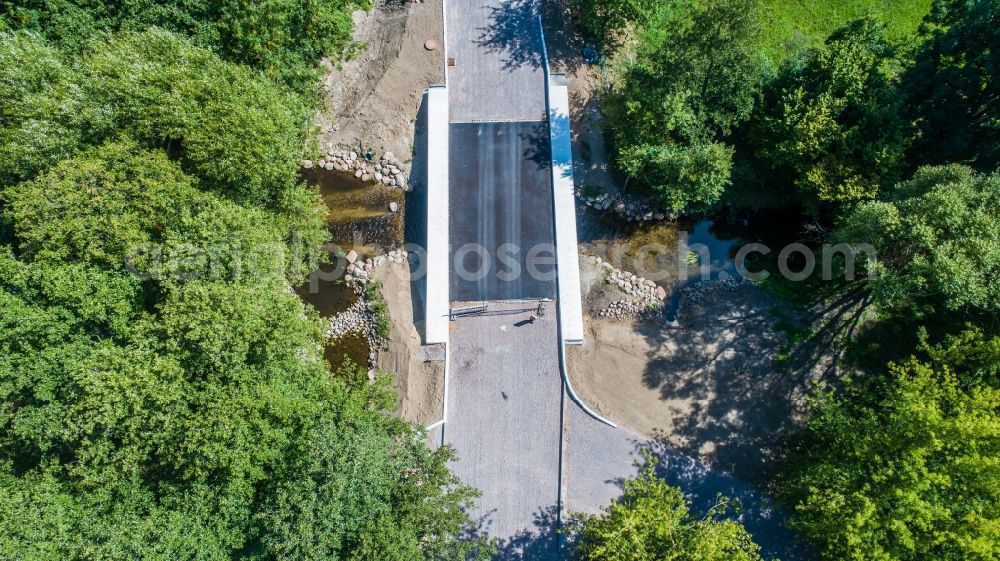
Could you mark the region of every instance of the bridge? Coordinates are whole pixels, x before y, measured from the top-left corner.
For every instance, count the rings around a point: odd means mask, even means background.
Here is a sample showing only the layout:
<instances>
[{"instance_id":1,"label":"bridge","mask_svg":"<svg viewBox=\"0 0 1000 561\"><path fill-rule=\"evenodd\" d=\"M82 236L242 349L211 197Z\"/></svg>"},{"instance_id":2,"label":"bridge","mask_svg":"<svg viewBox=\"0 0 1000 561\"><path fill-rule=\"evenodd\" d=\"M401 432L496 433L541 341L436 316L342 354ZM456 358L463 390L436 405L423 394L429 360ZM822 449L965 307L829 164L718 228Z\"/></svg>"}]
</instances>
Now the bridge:
<instances>
[{"instance_id":1,"label":"bridge","mask_svg":"<svg viewBox=\"0 0 1000 561\"><path fill-rule=\"evenodd\" d=\"M582 345L583 333L578 266L567 87L564 77L549 73L540 22L529 1L466 0L445 3L445 84L432 86L428 92L428 253L427 342L446 342L448 327L446 311L450 303L555 299L566 341ZM492 31L501 17L512 30Z\"/></svg>"},{"instance_id":2,"label":"bridge","mask_svg":"<svg viewBox=\"0 0 1000 561\"><path fill-rule=\"evenodd\" d=\"M784 536L766 514L766 502L748 486L596 415L574 395L564 361L565 346L584 344L580 287L568 95L565 76L550 71L543 27L533 0L444 0L445 83L431 86L427 92L427 226L425 314L425 343L445 346L444 419L428 428L437 442L453 445L459 458L451 468L466 483L483 491L473 516L480 532L501 540L500 559L561 559L558 532L564 511L594 513L621 494L621 479L635 475L644 450L660 457L660 473L695 499L713 500L718 492L743 499L750 517L758 514L766 534Z\"/></svg>"},{"instance_id":3,"label":"bridge","mask_svg":"<svg viewBox=\"0 0 1000 561\"><path fill-rule=\"evenodd\" d=\"M563 345L584 343L566 79L549 71L541 22L530 1L457 0L444 3L446 82L427 91L428 231L427 243L426 342L447 345L445 416L440 439L456 448L459 458L453 468L463 481L483 491L476 515L480 531L510 543L532 535L530 548L541 558L557 558L556 535L562 497L562 438L564 395L561 362ZM454 318L450 310L475 304L486 308Z\"/></svg>"}]
</instances>

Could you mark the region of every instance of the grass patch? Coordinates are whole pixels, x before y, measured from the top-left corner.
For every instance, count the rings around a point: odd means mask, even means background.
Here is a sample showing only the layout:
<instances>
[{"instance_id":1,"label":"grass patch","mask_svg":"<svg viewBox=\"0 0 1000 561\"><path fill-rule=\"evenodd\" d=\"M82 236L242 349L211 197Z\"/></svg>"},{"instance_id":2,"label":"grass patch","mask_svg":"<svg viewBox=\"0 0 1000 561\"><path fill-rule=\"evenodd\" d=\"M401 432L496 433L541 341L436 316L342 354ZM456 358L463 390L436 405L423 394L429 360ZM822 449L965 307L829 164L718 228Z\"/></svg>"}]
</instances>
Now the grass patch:
<instances>
[{"instance_id":1,"label":"grass patch","mask_svg":"<svg viewBox=\"0 0 1000 561\"><path fill-rule=\"evenodd\" d=\"M888 25L890 39L902 41L915 34L922 19L929 11L933 0L764 0L767 26L763 32L762 47L766 55L777 63L800 48L819 46L835 30L847 21L872 13Z\"/></svg>"},{"instance_id":2,"label":"grass patch","mask_svg":"<svg viewBox=\"0 0 1000 561\"><path fill-rule=\"evenodd\" d=\"M368 303L370 311L374 313L376 331L380 338L385 339L389 336L391 329L391 325L387 309L387 305L382 295L381 291L382 285L381 281L373 280L366 285L364 291L365 299Z\"/></svg>"}]
</instances>

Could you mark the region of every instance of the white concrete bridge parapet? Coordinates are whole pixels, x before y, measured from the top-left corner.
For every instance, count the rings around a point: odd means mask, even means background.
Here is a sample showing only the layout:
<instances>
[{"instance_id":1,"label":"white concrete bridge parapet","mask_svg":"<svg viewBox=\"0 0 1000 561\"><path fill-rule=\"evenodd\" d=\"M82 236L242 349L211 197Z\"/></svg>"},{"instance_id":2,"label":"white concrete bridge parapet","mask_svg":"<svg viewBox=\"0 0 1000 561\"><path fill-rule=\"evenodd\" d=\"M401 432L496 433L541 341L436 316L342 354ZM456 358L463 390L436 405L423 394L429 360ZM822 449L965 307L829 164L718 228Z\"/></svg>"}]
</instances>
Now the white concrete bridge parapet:
<instances>
[{"instance_id":1,"label":"white concrete bridge parapet","mask_svg":"<svg viewBox=\"0 0 1000 561\"><path fill-rule=\"evenodd\" d=\"M449 121L448 90L446 85L432 85L427 91L427 206L426 288L425 311L425 344L447 343L449 324L449 169Z\"/></svg>"}]
</instances>

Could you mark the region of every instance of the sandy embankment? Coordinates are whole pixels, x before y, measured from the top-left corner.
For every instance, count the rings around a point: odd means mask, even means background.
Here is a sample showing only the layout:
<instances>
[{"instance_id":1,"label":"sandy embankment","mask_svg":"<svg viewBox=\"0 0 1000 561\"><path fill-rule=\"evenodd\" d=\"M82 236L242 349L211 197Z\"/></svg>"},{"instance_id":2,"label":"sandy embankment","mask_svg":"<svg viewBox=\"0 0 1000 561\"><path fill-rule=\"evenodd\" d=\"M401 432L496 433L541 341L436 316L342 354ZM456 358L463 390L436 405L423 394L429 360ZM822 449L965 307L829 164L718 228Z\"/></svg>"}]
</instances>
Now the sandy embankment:
<instances>
[{"instance_id":1,"label":"sandy embankment","mask_svg":"<svg viewBox=\"0 0 1000 561\"><path fill-rule=\"evenodd\" d=\"M413 147L414 123L423 93L429 85L443 82L444 65L442 0L427 0L423 2L380 2L370 11L358 11L353 14L354 31L353 39L367 46L350 61L332 63L326 60L327 75L325 81L326 108L316 119L322 130L320 143L373 149L377 152L392 151L406 163L411 159ZM439 46L433 50L424 49L424 42L429 39L435 40Z\"/></svg>"},{"instance_id":2,"label":"sandy embankment","mask_svg":"<svg viewBox=\"0 0 1000 561\"><path fill-rule=\"evenodd\" d=\"M386 301L392 326L387 347L379 350L377 361L378 370L393 373L393 385L398 395L397 406L401 417L418 425L427 426L441 418L442 410L444 362L423 362L421 351L423 323L421 319L414 320L414 306L416 302L411 299L411 285L408 265L387 263L382 267L383 295Z\"/></svg>"},{"instance_id":3,"label":"sandy embankment","mask_svg":"<svg viewBox=\"0 0 1000 561\"><path fill-rule=\"evenodd\" d=\"M568 368L575 389L582 399L598 412L649 437L659 439L718 468L725 469L751 481L762 476L782 432L794 426L813 376L809 371L795 368L776 360L786 343L786 334L780 330L774 312L781 303L752 287L715 292L686 310L680 330L633 320L624 321L594 317L594 303L606 302L615 288L601 282L600 266L582 256L581 265L587 315L584 346L568 348Z\"/></svg>"},{"instance_id":4,"label":"sandy embankment","mask_svg":"<svg viewBox=\"0 0 1000 561\"><path fill-rule=\"evenodd\" d=\"M325 61L325 109L315 119L322 130L319 140L324 149L327 144L394 152L408 167L414 150L415 124L423 94L429 85L442 82L444 65L442 0L426 0L422 2L380 2L370 11L358 11L353 14L354 32L352 38L365 46L352 60L340 62ZM406 420L425 426L441 419L444 363L423 363L421 353L422 320L414 317L414 302L411 298L408 266L386 263L380 273L392 327L387 347L378 351L377 368L393 374L393 385L398 395L398 413ZM417 189L422 182L415 166L409 182ZM425 49L424 44L429 38L437 41L437 49Z\"/></svg>"}]
</instances>

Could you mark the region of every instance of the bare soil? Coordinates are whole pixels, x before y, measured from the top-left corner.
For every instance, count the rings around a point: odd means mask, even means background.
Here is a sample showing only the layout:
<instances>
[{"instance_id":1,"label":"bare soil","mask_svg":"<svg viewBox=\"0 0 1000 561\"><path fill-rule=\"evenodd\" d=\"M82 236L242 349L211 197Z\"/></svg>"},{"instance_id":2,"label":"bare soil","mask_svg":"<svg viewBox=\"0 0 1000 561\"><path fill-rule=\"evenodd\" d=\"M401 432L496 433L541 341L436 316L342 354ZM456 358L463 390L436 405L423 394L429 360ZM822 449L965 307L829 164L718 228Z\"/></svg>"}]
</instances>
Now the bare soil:
<instances>
[{"instance_id":1,"label":"bare soil","mask_svg":"<svg viewBox=\"0 0 1000 561\"><path fill-rule=\"evenodd\" d=\"M428 426L441 418L443 409L443 386L444 362L424 362L421 351L423 319L414 317L415 304L412 298L409 268L404 264L386 263L381 269L383 282L382 293L387 305L392 326L387 346L378 352L377 364L378 370L393 373L393 385L398 397L397 406L399 415L404 419L419 425Z\"/></svg>"},{"instance_id":2,"label":"bare soil","mask_svg":"<svg viewBox=\"0 0 1000 561\"><path fill-rule=\"evenodd\" d=\"M358 56L346 62L323 61L328 72L325 82L326 111L316 117L322 131L321 145L347 146L373 150L379 154L389 150L405 162L411 159L413 148L414 125L423 94L429 85L443 82L443 32L441 0L429 0L419 3L396 0L382 0L370 11L358 11L353 14L355 40L367 45ZM433 39L440 45L434 50L424 49L426 39Z\"/></svg>"},{"instance_id":3,"label":"bare soil","mask_svg":"<svg viewBox=\"0 0 1000 561\"><path fill-rule=\"evenodd\" d=\"M583 57L583 49L587 46L573 23L566 0L557 0L543 3L543 24L551 71L567 75L569 96L575 182L577 187L590 186L600 187L604 192L615 192L618 188L609 163L599 107L599 99L606 87L607 81L600 66L586 64Z\"/></svg>"},{"instance_id":4,"label":"bare soil","mask_svg":"<svg viewBox=\"0 0 1000 561\"><path fill-rule=\"evenodd\" d=\"M654 438L749 481L764 481L782 436L799 422L807 394L818 378L812 369L795 367L781 356L789 341L777 318L793 312L770 295L749 286L715 293L688 309L680 329L636 321L622 321L591 317L585 317L586 345L568 349L568 366L573 385L580 397L598 412L650 438ZM599 300L605 288L589 259L582 259L585 302Z\"/></svg>"}]
</instances>

